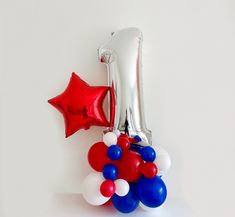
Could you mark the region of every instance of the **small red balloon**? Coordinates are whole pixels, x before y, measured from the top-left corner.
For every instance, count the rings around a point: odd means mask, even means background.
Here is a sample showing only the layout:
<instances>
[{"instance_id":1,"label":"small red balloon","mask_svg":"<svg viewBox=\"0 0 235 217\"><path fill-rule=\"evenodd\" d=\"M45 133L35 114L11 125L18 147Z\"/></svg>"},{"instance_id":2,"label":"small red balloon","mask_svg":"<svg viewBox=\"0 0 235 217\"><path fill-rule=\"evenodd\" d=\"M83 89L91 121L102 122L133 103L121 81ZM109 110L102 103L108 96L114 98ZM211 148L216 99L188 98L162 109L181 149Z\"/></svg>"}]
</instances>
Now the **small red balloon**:
<instances>
[{"instance_id":1,"label":"small red balloon","mask_svg":"<svg viewBox=\"0 0 235 217\"><path fill-rule=\"evenodd\" d=\"M119 137L125 138L129 138L129 136L127 134L121 133Z\"/></svg>"},{"instance_id":2,"label":"small red balloon","mask_svg":"<svg viewBox=\"0 0 235 217\"><path fill-rule=\"evenodd\" d=\"M106 180L101 184L100 189L101 194L105 197L109 197L113 196L114 192L115 194L116 187L114 182L110 180Z\"/></svg>"},{"instance_id":3,"label":"small red balloon","mask_svg":"<svg viewBox=\"0 0 235 217\"><path fill-rule=\"evenodd\" d=\"M143 163L141 166L141 171L143 175L147 178L154 178L157 174L158 170L156 165L154 163L150 162L145 162L147 163Z\"/></svg>"},{"instance_id":4,"label":"small red balloon","mask_svg":"<svg viewBox=\"0 0 235 217\"><path fill-rule=\"evenodd\" d=\"M107 151L108 147L102 142L97 142L99 143L95 143L90 149L88 153L88 161L91 167L95 170L99 172L101 172L102 171L104 166L110 162L110 160L107 155Z\"/></svg>"},{"instance_id":5,"label":"small red balloon","mask_svg":"<svg viewBox=\"0 0 235 217\"><path fill-rule=\"evenodd\" d=\"M131 143L136 143L137 142L135 138L129 137L130 144Z\"/></svg>"},{"instance_id":6,"label":"small red balloon","mask_svg":"<svg viewBox=\"0 0 235 217\"><path fill-rule=\"evenodd\" d=\"M121 148L123 151L128 150L130 147L130 143L128 137L121 137L123 136L119 137L117 143ZM125 135L124 133L123 135Z\"/></svg>"},{"instance_id":7,"label":"small red balloon","mask_svg":"<svg viewBox=\"0 0 235 217\"><path fill-rule=\"evenodd\" d=\"M123 155L120 160L116 163L118 170L118 178L120 178L125 180L128 182L133 182L138 180L141 175L140 166L144 162L139 154L133 151L129 150L127 150L127 151L123 153Z\"/></svg>"}]
</instances>

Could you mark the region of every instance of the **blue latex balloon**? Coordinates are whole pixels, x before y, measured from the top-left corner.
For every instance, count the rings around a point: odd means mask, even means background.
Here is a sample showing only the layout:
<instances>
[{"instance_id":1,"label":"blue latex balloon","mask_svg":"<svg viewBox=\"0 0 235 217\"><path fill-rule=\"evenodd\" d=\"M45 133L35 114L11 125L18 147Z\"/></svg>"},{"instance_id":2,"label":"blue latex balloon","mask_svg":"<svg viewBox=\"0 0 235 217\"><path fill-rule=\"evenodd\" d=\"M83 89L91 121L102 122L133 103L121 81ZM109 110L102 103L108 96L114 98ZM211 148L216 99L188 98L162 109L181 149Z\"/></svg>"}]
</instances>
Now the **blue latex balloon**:
<instances>
[{"instance_id":1,"label":"blue latex balloon","mask_svg":"<svg viewBox=\"0 0 235 217\"><path fill-rule=\"evenodd\" d=\"M137 190L138 196L141 202L145 205L149 207L154 208L158 207L163 204L166 198L167 194L167 190L165 184L162 179L158 176L155 177L150 179L143 176L138 180L137 185Z\"/></svg>"},{"instance_id":2,"label":"blue latex balloon","mask_svg":"<svg viewBox=\"0 0 235 217\"><path fill-rule=\"evenodd\" d=\"M150 146L146 146L142 148L141 152L141 156L144 161L149 162L153 162L156 158L156 154L155 150L151 147Z\"/></svg>"},{"instance_id":3,"label":"blue latex balloon","mask_svg":"<svg viewBox=\"0 0 235 217\"><path fill-rule=\"evenodd\" d=\"M116 145L112 145L108 148L107 153L108 157L112 160L116 160L120 159L120 158L122 155L122 150L120 146Z\"/></svg>"},{"instance_id":4,"label":"blue latex balloon","mask_svg":"<svg viewBox=\"0 0 235 217\"><path fill-rule=\"evenodd\" d=\"M119 211L123 213L129 213L133 211L138 207L139 203L138 194L137 196L136 187L136 183L130 183L130 189L127 195L121 197L116 194L115 193L112 197L112 202L115 208Z\"/></svg>"},{"instance_id":5,"label":"blue latex balloon","mask_svg":"<svg viewBox=\"0 0 235 217\"><path fill-rule=\"evenodd\" d=\"M139 144L132 143L130 146L129 150L135 151L136 152L140 154L141 154L141 151L144 147Z\"/></svg>"},{"instance_id":6,"label":"blue latex balloon","mask_svg":"<svg viewBox=\"0 0 235 217\"><path fill-rule=\"evenodd\" d=\"M135 135L137 136L134 136L134 138L137 142L141 142L142 140L140 136L139 135Z\"/></svg>"},{"instance_id":7,"label":"blue latex balloon","mask_svg":"<svg viewBox=\"0 0 235 217\"><path fill-rule=\"evenodd\" d=\"M110 180L114 180L116 179L118 174L118 170L116 166L112 164L107 164L103 169L103 174L104 178Z\"/></svg>"}]
</instances>

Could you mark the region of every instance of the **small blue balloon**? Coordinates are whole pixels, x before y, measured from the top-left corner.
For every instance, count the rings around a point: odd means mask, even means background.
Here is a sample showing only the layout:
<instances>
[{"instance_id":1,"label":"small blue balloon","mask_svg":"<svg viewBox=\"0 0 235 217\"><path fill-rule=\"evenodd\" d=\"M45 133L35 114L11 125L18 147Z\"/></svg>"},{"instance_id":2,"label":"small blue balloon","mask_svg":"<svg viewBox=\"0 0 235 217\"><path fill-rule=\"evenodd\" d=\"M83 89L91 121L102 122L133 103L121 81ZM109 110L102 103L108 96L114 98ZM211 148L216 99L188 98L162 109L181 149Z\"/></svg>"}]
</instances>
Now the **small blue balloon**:
<instances>
[{"instance_id":1,"label":"small blue balloon","mask_svg":"<svg viewBox=\"0 0 235 217\"><path fill-rule=\"evenodd\" d=\"M107 153L108 157L112 160L116 160L120 159L120 158L122 155L122 150L120 146L116 145L111 145L108 149Z\"/></svg>"},{"instance_id":2,"label":"small blue balloon","mask_svg":"<svg viewBox=\"0 0 235 217\"><path fill-rule=\"evenodd\" d=\"M130 189L127 195L121 197L116 194L115 193L112 197L112 202L115 208L119 211L123 213L129 213L133 211L138 207L139 203L138 194L137 196L136 187L136 183L130 183Z\"/></svg>"},{"instance_id":3,"label":"small blue balloon","mask_svg":"<svg viewBox=\"0 0 235 217\"><path fill-rule=\"evenodd\" d=\"M142 140L140 136L139 135L135 135L137 136L134 136L134 138L137 142L141 142Z\"/></svg>"},{"instance_id":4,"label":"small blue balloon","mask_svg":"<svg viewBox=\"0 0 235 217\"><path fill-rule=\"evenodd\" d=\"M104 178L110 180L114 180L116 179L118 174L118 170L116 166L112 164L108 164L104 166L103 170L103 174Z\"/></svg>"},{"instance_id":5,"label":"small blue balloon","mask_svg":"<svg viewBox=\"0 0 235 217\"><path fill-rule=\"evenodd\" d=\"M142 145L134 143L133 142L130 146L129 150L135 151L136 152L140 154L141 154L141 151L144 147Z\"/></svg>"},{"instance_id":6,"label":"small blue balloon","mask_svg":"<svg viewBox=\"0 0 235 217\"><path fill-rule=\"evenodd\" d=\"M137 190L138 196L141 202L145 205L149 207L154 208L158 207L163 204L166 198L167 194L167 190L165 184L162 179L158 176L155 177L150 179L143 176L138 180L137 185Z\"/></svg>"},{"instance_id":7,"label":"small blue balloon","mask_svg":"<svg viewBox=\"0 0 235 217\"><path fill-rule=\"evenodd\" d=\"M156 158L156 154L155 150L151 147L150 146L146 146L142 148L141 152L141 156L144 161L149 162L153 162Z\"/></svg>"}]
</instances>

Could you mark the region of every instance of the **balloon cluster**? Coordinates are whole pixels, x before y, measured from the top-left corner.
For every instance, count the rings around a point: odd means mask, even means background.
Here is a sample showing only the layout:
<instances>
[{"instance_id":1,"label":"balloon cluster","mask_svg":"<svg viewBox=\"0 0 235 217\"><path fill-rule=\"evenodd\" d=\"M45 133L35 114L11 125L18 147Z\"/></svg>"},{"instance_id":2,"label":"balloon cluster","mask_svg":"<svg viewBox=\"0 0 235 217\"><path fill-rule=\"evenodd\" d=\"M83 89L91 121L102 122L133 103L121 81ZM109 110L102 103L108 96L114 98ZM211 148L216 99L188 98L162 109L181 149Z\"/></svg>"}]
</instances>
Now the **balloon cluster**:
<instances>
[{"instance_id":1,"label":"balloon cluster","mask_svg":"<svg viewBox=\"0 0 235 217\"><path fill-rule=\"evenodd\" d=\"M126 134L117 135L113 132L109 132L104 134L102 142L95 143L90 149L88 153L88 160L90 165L96 172L90 173L85 179L83 183L83 196L87 202L93 205L101 205L110 200L118 211L124 213L128 213L133 211L137 208L139 204L143 207L155 208L161 206L165 200L167 195L167 189L161 177L170 168L171 162L169 155L166 151L158 147L150 146L138 136L130 137Z\"/></svg>"}]
</instances>

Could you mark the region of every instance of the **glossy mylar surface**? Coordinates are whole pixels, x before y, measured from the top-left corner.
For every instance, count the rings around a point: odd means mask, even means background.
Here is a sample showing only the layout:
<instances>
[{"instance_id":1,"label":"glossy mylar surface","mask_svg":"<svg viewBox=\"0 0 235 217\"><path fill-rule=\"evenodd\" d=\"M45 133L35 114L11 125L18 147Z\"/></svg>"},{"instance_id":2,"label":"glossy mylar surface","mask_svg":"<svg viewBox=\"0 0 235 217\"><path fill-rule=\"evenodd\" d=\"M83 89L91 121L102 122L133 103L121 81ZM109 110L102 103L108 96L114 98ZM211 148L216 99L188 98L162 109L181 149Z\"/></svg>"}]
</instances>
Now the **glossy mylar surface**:
<instances>
[{"instance_id":1,"label":"glossy mylar surface","mask_svg":"<svg viewBox=\"0 0 235 217\"><path fill-rule=\"evenodd\" d=\"M112 126L109 128L112 130L118 130L122 132L126 132L132 135L139 135L150 144L151 142L151 132L146 127L143 102L142 91L141 62L141 56L142 34L140 30L136 28L127 28L113 33L110 40L99 48L99 60L107 65L109 85L113 90L115 99L111 99L111 104L114 103L113 110L110 111L111 122Z\"/></svg>"}]
</instances>

